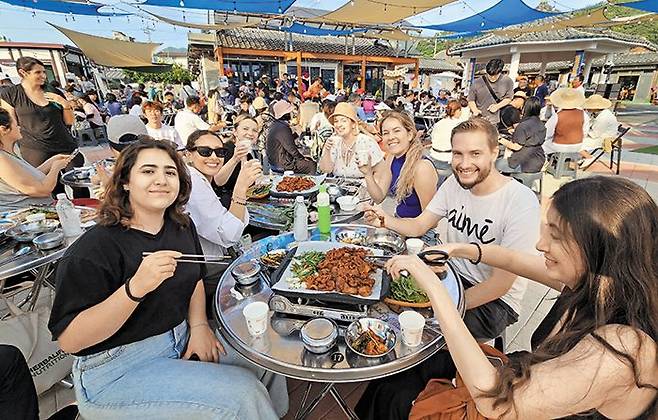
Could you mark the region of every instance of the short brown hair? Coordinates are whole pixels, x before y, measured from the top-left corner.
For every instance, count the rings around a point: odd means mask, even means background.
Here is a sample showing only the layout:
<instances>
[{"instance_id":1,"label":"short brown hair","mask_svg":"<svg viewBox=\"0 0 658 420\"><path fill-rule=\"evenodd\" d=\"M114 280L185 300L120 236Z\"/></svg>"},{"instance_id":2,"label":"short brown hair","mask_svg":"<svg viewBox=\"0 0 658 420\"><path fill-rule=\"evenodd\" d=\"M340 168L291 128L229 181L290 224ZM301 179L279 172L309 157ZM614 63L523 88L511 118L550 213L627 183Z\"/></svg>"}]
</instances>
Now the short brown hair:
<instances>
[{"instance_id":1,"label":"short brown hair","mask_svg":"<svg viewBox=\"0 0 658 420\"><path fill-rule=\"evenodd\" d=\"M140 136L138 140L124 149L119 156L111 179L107 187L104 199L99 210L99 224L105 226L113 226L121 224L125 227L129 227L129 221L134 214L130 204L128 192L123 188L129 183L130 172L134 166L141 151L151 149L164 150L174 162L177 169L179 181L179 192L177 198L166 210L165 217L168 217L181 227L188 227L190 220L185 211L185 206L189 199L191 191L191 181L188 169L172 143L167 141L159 141L147 136Z\"/></svg>"},{"instance_id":2,"label":"short brown hair","mask_svg":"<svg viewBox=\"0 0 658 420\"><path fill-rule=\"evenodd\" d=\"M482 117L476 117L465 121L453 128L451 135L451 144L456 134L462 133L479 131L484 133L486 135L489 146L493 150L498 148L498 131L494 125L486 119Z\"/></svg>"},{"instance_id":3,"label":"short brown hair","mask_svg":"<svg viewBox=\"0 0 658 420\"><path fill-rule=\"evenodd\" d=\"M158 110L162 112L164 108L162 104L158 101L149 101L142 105L142 111L145 112L150 109Z\"/></svg>"},{"instance_id":4,"label":"short brown hair","mask_svg":"<svg viewBox=\"0 0 658 420\"><path fill-rule=\"evenodd\" d=\"M449 117L453 117L459 109L460 111L462 107L462 106L459 100L454 99L450 100L449 100L446 106L446 115Z\"/></svg>"}]
</instances>

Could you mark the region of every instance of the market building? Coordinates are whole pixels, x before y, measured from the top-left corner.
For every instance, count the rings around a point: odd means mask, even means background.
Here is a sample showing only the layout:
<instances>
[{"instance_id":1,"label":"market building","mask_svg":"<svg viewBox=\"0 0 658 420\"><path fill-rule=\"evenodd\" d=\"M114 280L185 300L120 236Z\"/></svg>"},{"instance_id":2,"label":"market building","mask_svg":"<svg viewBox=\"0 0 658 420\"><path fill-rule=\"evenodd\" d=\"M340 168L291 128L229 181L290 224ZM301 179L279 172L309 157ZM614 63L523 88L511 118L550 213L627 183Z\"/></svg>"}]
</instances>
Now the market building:
<instances>
[{"instance_id":1,"label":"market building","mask_svg":"<svg viewBox=\"0 0 658 420\"><path fill-rule=\"evenodd\" d=\"M43 62L48 76L49 81L56 80L65 86L67 79L67 75L84 76L90 78L89 67L89 61L80 49L69 45L45 43L17 42L0 41L0 65L2 69L2 73L7 73L13 78L18 77L15 67L16 60L21 57L31 57L36 58Z\"/></svg>"}]
</instances>

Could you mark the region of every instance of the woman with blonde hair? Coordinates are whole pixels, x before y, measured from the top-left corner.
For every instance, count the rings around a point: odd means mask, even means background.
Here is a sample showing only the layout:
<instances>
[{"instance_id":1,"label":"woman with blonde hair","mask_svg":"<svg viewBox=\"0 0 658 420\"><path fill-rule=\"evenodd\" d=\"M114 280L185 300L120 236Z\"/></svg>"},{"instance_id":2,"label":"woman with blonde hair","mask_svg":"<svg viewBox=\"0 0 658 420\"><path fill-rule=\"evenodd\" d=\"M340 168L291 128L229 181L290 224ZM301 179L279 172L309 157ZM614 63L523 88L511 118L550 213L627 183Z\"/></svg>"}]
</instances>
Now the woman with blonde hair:
<instances>
[{"instance_id":1,"label":"woman with blonde hair","mask_svg":"<svg viewBox=\"0 0 658 420\"><path fill-rule=\"evenodd\" d=\"M365 173L358 168L362 166L370 166L372 172L379 175L386 168L383 159L383 154L374 140L366 135L359 132L359 121L354 107L350 103L340 102L329 119L335 129L336 135L328 138L324 145L318 165L320 171L324 173L331 173L335 176L344 177L362 178ZM357 158L362 159L359 163Z\"/></svg>"},{"instance_id":2,"label":"woman with blonde hair","mask_svg":"<svg viewBox=\"0 0 658 420\"><path fill-rule=\"evenodd\" d=\"M388 194L395 197L397 204L396 213L398 217L411 218L419 216L435 194L438 182L438 174L429 159L423 156L423 145L418 137L414 122L405 112L390 111L383 116L379 127L382 139L388 150L388 155L385 160L385 167L391 169L376 173L371 165L362 165L358 167L365 177L366 184L369 194L375 202L381 203Z\"/></svg>"}]
</instances>

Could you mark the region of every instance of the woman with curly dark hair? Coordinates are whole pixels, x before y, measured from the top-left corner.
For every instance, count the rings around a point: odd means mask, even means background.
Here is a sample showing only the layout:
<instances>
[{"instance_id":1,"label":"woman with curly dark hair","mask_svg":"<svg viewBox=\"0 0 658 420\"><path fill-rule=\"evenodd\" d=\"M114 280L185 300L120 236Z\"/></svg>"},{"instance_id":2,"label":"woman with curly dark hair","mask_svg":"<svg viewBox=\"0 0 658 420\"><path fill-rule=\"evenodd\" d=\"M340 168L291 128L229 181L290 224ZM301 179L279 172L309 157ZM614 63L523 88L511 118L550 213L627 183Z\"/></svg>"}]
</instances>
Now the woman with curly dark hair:
<instances>
[{"instance_id":1,"label":"woman with curly dark hair","mask_svg":"<svg viewBox=\"0 0 658 420\"><path fill-rule=\"evenodd\" d=\"M100 212L99 224L79 238L67 251L59 265L57 273L57 292L48 327L63 350L75 356L73 374L77 400L81 414L90 419L140 418L277 419L266 389L248 369L216 362L225 351L208 324L202 279L205 270L203 265L176 261L184 254L203 254L194 225L184 211L191 189L190 177L184 163L170 143L148 139L139 140L124 149L119 157Z\"/></svg>"},{"instance_id":2,"label":"woman with curly dark hair","mask_svg":"<svg viewBox=\"0 0 658 420\"><path fill-rule=\"evenodd\" d=\"M628 179L607 177L591 177L574 181L561 187L553 196L537 247L543 256L531 255L494 245L446 244L434 248L448 252L451 257L468 259L476 264L480 262L514 273L560 291L560 296L532 337L532 351L511 354L507 365L497 369L490 363L466 327L445 289L432 270L415 256L393 257L387 268L395 278L404 268L428 294L454 363L451 370L430 373L432 366L425 366L428 376L422 384L412 378L401 378L397 389L391 386L390 395L366 393L360 403L362 408L375 409L378 401L386 401L385 416L364 414L361 418L406 418L420 406L397 398L411 388L422 389L429 378L451 378L457 369L480 414L486 418L523 419L576 418L655 419L657 415L658 357L658 207L646 191Z\"/></svg>"}]
</instances>

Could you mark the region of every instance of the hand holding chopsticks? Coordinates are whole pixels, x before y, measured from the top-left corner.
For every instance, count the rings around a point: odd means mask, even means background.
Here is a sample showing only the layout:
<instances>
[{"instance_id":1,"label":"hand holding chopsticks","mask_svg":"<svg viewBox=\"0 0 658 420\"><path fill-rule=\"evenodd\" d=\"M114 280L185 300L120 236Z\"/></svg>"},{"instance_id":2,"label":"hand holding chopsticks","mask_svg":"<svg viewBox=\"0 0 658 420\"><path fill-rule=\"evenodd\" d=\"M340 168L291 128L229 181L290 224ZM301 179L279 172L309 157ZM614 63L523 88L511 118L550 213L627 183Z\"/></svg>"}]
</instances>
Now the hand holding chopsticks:
<instances>
[{"instance_id":1,"label":"hand holding chopsticks","mask_svg":"<svg viewBox=\"0 0 658 420\"><path fill-rule=\"evenodd\" d=\"M177 262L197 263L206 264L221 264L226 265L230 264L230 259L233 258L229 256L217 255L207 255L185 254L180 254L180 256L174 259ZM145 257L154 254L153 252L144 252L141 254Z\"/></svg>"}]
</instances>

